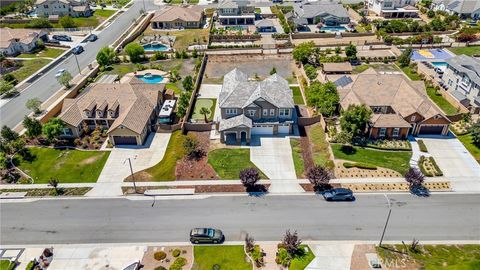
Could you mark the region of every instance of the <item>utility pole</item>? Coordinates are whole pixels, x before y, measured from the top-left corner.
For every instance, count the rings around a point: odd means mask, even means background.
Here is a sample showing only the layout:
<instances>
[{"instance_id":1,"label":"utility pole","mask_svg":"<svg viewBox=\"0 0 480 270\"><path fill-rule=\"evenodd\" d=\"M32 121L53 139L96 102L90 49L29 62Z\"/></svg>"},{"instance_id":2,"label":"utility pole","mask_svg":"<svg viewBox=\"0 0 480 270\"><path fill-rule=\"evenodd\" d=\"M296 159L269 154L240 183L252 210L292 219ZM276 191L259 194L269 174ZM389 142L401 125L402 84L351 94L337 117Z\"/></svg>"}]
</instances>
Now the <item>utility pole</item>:
<instances>
[{"instance_id":1,"label":"utility pole","mask_svg":"<svg viewBox=\"0 0 480 270\"><path fill-rule=\"evenodd\" d=\"M380 247L382 247L382 244L383 240L386 230L387 227L389 222L390 216L392 211L391 204L390 200L386 194L384 194L384 195L387 200L388 207L389 209L386 221L382 234L379 244Z\"/></svg>"},{"instance_id":2,"label":"utility pole","mask_svg":"<svg viewBox=\"0 0 480 270\"><path fill-rule=\"evenodd\" d=\"M131 158L130 157L128 158L124 161L128 160L131 174L132 182L133 180L134 190L137 195L138 193L134 177L131 161ZM135 156L134 158L135 160L137 156Z\"/></svg>"},{"instance_id":3,"label":"utility pole","mask_svg":"<svg viewBox=\"0 0 480 270\"><path fill-rule=\"evenodd\" d=\"M78 70L80 75L82 74L81 71L81 69L78 61L77 56L75 53L74 55L76 62Z\"/></svg>"}]
</instances>

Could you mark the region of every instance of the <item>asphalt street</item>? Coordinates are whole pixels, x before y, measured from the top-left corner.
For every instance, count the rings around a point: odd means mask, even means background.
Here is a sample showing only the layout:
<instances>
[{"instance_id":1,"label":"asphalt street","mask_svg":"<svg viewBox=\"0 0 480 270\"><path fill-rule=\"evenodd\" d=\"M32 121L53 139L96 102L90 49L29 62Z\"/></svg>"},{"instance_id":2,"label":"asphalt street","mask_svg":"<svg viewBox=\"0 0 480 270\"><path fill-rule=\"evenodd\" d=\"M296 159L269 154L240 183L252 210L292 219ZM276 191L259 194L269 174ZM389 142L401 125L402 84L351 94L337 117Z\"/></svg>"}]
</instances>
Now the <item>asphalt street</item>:
<instances>
[{"instance_id":1,"label":"asphalt street","mask_svg":"<svg viewBox=\"0 0 480 270\"><path fill-rule=\"evenodd\" d=\"M320 196L272 196L256 197L238 196L212 197L205 199L158 200L152 208L152 200L136 201L125 199L93 199L41 200L33 202L5 203L0 204L1 229L0 240L1 245L44 244L117 243L166 242L188 241L189 230L194 227L209 226L222 229L226 235L226 241L241 241L247 232L257 240L271 241L280 240L286 229L297 230L303 240L378 240L381 235L388 211L386 200L382 194L377 195L358 195L356 202L325 202ZM434 195L429 198L420 198L405 194L389 195L393 205L392 215L385 236L385 240L401 240L410 241L415 238L421 241L432 240L480 240L480 194L456 194Z\"/></svg>"}]
</instances>

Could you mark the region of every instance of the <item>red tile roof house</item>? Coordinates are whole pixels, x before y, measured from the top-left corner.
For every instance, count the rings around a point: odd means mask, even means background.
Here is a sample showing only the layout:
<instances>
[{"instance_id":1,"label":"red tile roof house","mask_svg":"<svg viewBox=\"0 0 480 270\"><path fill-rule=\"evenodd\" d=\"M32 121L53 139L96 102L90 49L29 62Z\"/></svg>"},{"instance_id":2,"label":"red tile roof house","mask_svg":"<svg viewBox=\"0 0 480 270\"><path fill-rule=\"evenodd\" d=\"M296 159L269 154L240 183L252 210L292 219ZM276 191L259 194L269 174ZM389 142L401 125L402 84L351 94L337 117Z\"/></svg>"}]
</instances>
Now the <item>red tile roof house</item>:
<instances>
[{"instance_id":1,"label":"red tile roof house","mask_svg":"<svg viewBox=\"0 0 480 270\"><path fill-rule=\"evenodd\" d=\"M342 110L346 110L350 104L364 104L373 110L373 114L369 128L369 137L373 139L387 138L390 139L405 139L409 134L416 135L422 134L439 135L447 135L449 130L450 121L428 97L426 93L425 86L423 81L411 81L402 74L379 74L372 67L359 75L345 76L333 82L337 85L340 98L340 106Z\"/></svg>"},{"instance_id":2,"label":"red tile roof house","mask_svg":"<svg viewBox=\"0 0 480 270\"><path fill-rule=\"evenodd\" d=\"M65 99L61 113L58 117L63 120L65 124L63 137L77 137L81 136L84 124L88 125L92 129L99 127L106 129L110 142L114 145L142 145L150 131L153 131L160 108L164 98L164 84L148 84L134 78L128 83L101 83L95 84L87 89L74 99Z\"/></svg>"}]
</instances>

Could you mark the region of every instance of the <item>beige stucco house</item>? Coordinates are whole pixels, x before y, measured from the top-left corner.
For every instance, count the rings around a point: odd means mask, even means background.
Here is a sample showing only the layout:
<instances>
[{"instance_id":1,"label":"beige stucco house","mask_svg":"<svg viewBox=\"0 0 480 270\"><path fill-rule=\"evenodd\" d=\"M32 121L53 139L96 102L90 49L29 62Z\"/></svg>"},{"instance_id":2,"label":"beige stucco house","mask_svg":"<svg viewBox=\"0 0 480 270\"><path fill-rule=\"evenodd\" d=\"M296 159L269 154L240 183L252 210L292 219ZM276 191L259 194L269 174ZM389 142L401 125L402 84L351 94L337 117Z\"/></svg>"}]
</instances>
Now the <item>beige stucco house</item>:
<instances>
[{"instance_id":1,"label":"beige stucco house","mask_svg":"<svg viewBox=\"0 0 480 270\"><path fill-rule=\"evenodd\" d=\"M48 39L47 32L43 30L29 29L24 29L0 28L0 55L13 56L22 53L31 51L37 47L38 40L46 41Z\"/></svg>"},{"instance_id":2,"label":"beige stucco house","mask_svg":"<svg viewBox=\"0 0 480 270\"><path fill-rule=\"evenodd\" d=\"M150 22L153 29L167 29L190 28L201 28L204 23L204 15L203 8L196 6L168 6L159 11L156 11L153 17Z\"/></svg>"}]
</instances>

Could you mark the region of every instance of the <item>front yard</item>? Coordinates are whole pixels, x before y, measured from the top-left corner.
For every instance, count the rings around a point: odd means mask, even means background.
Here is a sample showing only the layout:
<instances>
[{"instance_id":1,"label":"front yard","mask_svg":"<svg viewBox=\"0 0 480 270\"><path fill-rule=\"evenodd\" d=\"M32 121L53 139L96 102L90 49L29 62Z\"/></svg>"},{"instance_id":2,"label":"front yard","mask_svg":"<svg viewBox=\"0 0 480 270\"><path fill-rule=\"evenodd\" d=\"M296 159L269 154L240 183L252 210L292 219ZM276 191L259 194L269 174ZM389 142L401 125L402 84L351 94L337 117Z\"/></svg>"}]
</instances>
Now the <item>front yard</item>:
<instances>
[{"instance_id":1,"label":"front yard","mask_svg":"<svg viewBox=\"0 0 480 270\"><path fill-rule=\"evenodd\" d=\"M17 56L17 58L34 58L41 57L52 58L56 58L66 51L63 49L53 48L49 48L47 47L37 53L23 53Z\"/></svg>"},{"instance_id":2,"label":"front yard","mask_svg":"<svg viewBox=\"0 0 480 270\"><path fill-rule=\"evenodd\" d=\"M236 246L194 246L194 264L192 269L199 270L210 270L214 269L227 270L252 270L252 265L248 259L244 251L244 247L240 245Z\"/></svg>"},{"instance_id":3,"label":"front yard","mask_svg":"<svg viewBox=\"0 0 480 270\"><path fill-rule=\"evenodd\" d=\"M20 68L10 73L20 82L24 80L30 76L49 63L52 60L46 59L31 59L33 60L28 60L22 61L23 66Z\"/></svg>"},{"instance_id":4,"label":"front yard","mask_svg":"<svg viewBox=\"0 0 480 270\"><path fill-rule=\"evenodd\" d=\"M473 144L473 140L471 135L469 134L463 134L465 135L461 135L457 136L457 137L467 149L480 164L480 148L479 148Z\"/></svg>"},{"instance_id":5,"label":"front yard","mask_svg":"<svg viewBox=\"0 0 480 270\"><path fill-rule=\"evenodd\" d=\"M19 166L22 170L33 178L35 184L42 184L47 183L52 178L57 178L62 183L96 182L102 170L109 155L109 152L103 151L62 150L58 149L31 147L32 160L28 161L18 158Z\"/></svg>"},{"instance_id":6,"label":"front yard","mask_svg":"<svg viewBox=\"0 0 480 270\"><path fill-rule=\"evenodd\" d=\"M321 125L320 124L316 124L308 127L308 136L311 142L312 146L312 155L314 163L323 167L327 167L329 168L333 167L333 163L330 159L330 153L328 147L330 146L326 140L326 135Z\"/></svg>"},{"instance_id":7,"label":"front yard","mask_svg":"<svg viewBox=\"0 0 480 270\"><path fill-rule=\"evenodd\" d=\"M358 162L364 164L366 164L378 167L388 168L397 171L403 175L409 168L409 163L412 153L409 151L388 151L371 149L360 147L353 146L351 147L345 147L340 144L332 144L331 146L334 155L336 159Z\"/></svg>"},{"instance_id":8,"label":"front yard","mask_svg":"<svg viewBox=\"0 0 480 270\"><path fill-rule=\"evenodd\" d=\"M221 179L239 179L239 175L240 171L247 168L256 167L250 160L250 150L242 148L243 149L237 148L236 149L230 148L223 148L214 150L208 153L208 162L213 168L217 173ZM267 177L260 171L261 179L267 179Z\"/></svg>"},{"instance_id":9,"label":"front yard","mask_svg":"<svg viewBox=\"0 0 480 270\"><path fill-rule=\"evenodd\" d=\"M304 253L295 255L291 261L290 265L288 269L291 270L302 270L306 268L306 267L315 257L309 246L305 245L301 245L300 248L304 251L302 252Z\"/></svg>"}]
</instances>

